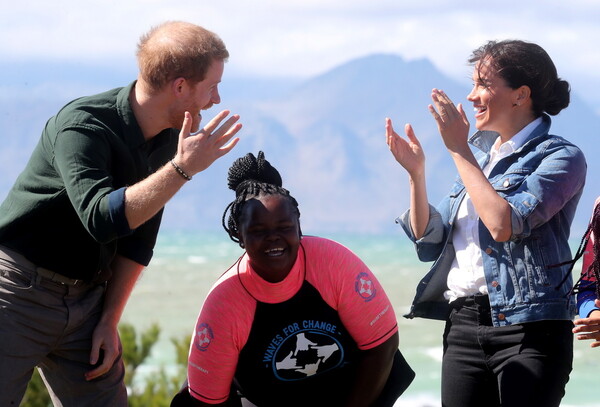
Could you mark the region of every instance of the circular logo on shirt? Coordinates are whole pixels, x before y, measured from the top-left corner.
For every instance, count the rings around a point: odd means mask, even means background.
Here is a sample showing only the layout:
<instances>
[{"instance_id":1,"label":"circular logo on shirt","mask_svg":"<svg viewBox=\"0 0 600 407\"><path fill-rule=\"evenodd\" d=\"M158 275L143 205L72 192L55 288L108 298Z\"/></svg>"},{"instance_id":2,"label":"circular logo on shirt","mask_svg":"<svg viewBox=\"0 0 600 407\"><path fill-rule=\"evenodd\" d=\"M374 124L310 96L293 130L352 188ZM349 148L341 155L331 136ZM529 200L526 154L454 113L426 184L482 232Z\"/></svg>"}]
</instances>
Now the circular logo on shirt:
<instances>
[{"instance_id":1,"label":"circular logo on shirt","mask_svg":"<svg viewBox=\"0 0 600 407\"><path fill-rule=\"evenodd\" d=\"M205 323L201 323L197 325L194 340L194 344L197 349L201 351L205 351L209 346L211 342L214 338L213 332L209 325Z\"/></svg>"},{"instance_id":2,"label":"circular logo on shirt","mask_svg":"<svg viewBox=\"0 0 600 407\"><path fill-rule=\"evenodd\" d=\"M365 301L369 301L373 299L376 294L376 290L372 281L369 275L364 272L362 272L357 275L355 282L355 290Z\"/></svg>"},{"instance_id":3,"label":"circular logo on shirt","mask_svg":"<svg viewBox=\"0 0 600 407\"><path fill-rule=\"evenodd\" d=\"M335 338L326 332L308 330L296 333L286 338L276 352L273 361L273 370L276 377L281 380L286 381L300 380L323 372L338 367L342 362L344 358L342 346Z\"/></svg>"}]
</instances>

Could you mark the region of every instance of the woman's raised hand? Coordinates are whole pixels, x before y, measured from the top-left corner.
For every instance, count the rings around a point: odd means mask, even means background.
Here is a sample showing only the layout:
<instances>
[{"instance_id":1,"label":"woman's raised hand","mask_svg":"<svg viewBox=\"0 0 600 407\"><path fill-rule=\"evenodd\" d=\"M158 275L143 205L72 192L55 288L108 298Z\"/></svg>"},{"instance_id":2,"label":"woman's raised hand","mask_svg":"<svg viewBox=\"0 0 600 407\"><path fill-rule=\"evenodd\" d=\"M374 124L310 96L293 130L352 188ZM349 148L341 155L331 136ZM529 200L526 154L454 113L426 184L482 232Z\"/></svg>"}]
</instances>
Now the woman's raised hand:
<instances>
[{"instance_id":1,"label":"woman's raised hand","mask_svg":"<svg viewBox=\"0 0 600 407\"><path fill-rule=\"evenodd\" d=\"M398 163L412 176L421 174L424 172L425 162L425 155L411 125L406 123L405 128L406 140L401 137L394 131L391 119L386 118L386 142L390 150Z\"/></svg>"},{"instance_id":2,"label":"woman's raised hand","mask_svg":"<svg viewBox=\"0 0 600 407\"><path fill-rule=\"evenodd\" d=\"M438 129L446 147L450 151L459 153L465 149L469 149L468 144L469 127L470 127L468 120L460 102L457 107L442 90L432 89L432 95L433 105L428 106L430 112L436 121Z\"/></svg>"}]
</instances>

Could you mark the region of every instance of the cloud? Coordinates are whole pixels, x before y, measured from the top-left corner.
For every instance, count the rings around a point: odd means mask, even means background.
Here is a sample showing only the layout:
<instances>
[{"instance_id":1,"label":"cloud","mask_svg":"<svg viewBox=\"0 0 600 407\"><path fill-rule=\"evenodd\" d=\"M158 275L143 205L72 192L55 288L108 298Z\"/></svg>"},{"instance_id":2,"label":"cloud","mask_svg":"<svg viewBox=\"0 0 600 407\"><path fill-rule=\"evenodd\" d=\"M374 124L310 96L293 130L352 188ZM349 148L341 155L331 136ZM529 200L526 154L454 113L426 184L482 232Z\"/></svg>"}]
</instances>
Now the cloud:
<instances>
[{"instance_id":1,"label":"cloud","mask_svg":"<svg viewBox=\"0 0 600 407\"><path fill-rule=\"evenodd\" d=\"M11 40L0 43L0 55L6 60L48 59L54 61L87 62L101 65L128 64L135 66L134 55L138 37L151 26L169 19L180 19L195 22L217 33L223 38L231 52L229 73L238 76L311 76L321 73L353 58L380 52L398 54L408 59L428 58L441 70L459 80L467 81L470 74L465 62L471 51L488 39L519 38L537 42L547 50L555 61L561 75L572 82L576 90L589 100L599 96L600 74L595 68L600 62L596 41L600 34L596 18L600 13L600 3L594 0L576 0L569 2L552 0L508 1L482 4L470 1L434 0L407 2L392 0L273 0L202 2L195 0L182 0L175 2L164 0L60 0L52 2L35 0L6 4L0 19L0 35Z\"/></svg>"}]
</instances>

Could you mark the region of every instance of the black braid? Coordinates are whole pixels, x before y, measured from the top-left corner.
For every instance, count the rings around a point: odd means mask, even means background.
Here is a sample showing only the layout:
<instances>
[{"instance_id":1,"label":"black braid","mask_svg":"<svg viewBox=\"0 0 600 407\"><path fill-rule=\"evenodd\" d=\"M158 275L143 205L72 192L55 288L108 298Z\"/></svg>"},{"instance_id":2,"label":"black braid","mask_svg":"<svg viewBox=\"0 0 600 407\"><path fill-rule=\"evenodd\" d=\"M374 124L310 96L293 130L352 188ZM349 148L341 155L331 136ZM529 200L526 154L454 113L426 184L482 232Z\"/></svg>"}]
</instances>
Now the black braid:
<instances>
[{"instance_id":1,"label":"black braid","mask_svg":"<svg viewBox=\"0 0 600 407\"><path fill-rule=\"evenodd\" d=\"M299 217L300 215L296 199L291 196L288 190L282 187L282 180L278 171L266 160L262 151L259 151L257 158L251 152L235 160L228 172L228 187L236 192L236 199L229 204L225 209L222 219L222 224L225 230L234 242L239 243L239 221L245 204L249 199L258 197L262 195L281 195L287 197L295 208Z\"/></svg>"}]
</instances>

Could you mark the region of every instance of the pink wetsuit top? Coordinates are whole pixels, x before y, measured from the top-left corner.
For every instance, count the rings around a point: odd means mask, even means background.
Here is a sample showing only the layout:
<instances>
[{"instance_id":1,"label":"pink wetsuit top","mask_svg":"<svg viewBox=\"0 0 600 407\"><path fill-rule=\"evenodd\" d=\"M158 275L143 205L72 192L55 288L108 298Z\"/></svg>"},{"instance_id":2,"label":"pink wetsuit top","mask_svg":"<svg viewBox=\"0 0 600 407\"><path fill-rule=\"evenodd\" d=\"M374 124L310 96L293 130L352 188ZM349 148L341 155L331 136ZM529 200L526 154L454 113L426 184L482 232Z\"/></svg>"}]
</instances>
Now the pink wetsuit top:
<instances>
[{"instance_id":1,"label":"pink wetsuit top","mask_svg":"<svg viewBox=\"0 0 600 407\"><path fill-rule=\"evenodd\" d=\"M263 335L256 328L252 330L257 309L262 304L280 304L300 296L299 291L307 284L315 289L325 308L331 308L355 347L361 350L371 349L383 343L398 331L394 309L382 287L367 266L352 252L341 244L323 238L304 236L298 253L298 257L289 275L280 283L269 283L253 272L246 254L217 281L207 296L199 315L190 349L188 372L190 394L201 401L212 404L222 403L227 399L238 365L240 354L248 342L250 335ZM334 360L331 349L337 350L334 332L343 330L333 324L323 322L314 317L302 318L303 307L300 299L296 319L273 332L263 341L266 345L259 356L266 359L276 358L277 350L283 348L289 338L294 338L295 349L292 353L287 347L285 361L280 358L278 366L290 362L292 356L297 354L299 349L311 350L320 356L318 364L328 359ZM328 335L333 339L325 346L315 346L324 335Z\"/></svg>"}]
</instances>

